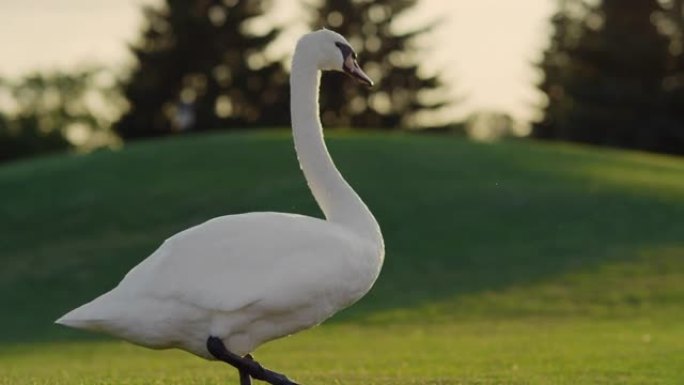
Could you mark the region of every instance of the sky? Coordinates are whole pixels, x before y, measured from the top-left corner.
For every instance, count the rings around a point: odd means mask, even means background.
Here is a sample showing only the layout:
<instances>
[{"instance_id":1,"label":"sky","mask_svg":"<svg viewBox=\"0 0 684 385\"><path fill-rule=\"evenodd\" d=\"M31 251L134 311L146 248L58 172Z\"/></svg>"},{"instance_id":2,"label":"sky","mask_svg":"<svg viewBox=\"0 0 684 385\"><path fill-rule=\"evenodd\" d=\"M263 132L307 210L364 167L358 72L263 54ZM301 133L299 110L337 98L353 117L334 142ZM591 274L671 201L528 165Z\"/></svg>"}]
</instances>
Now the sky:
<instances>
[{"instance_id":1,"label":"sky","mask_svg":"<svg viewBox=\"0 0 684 385\"><path fill-rule=\"evenodd\" d=\"M452 94L465 100L453 110L455 116L464 116L475 111L504 111L523 121L532 119L541 100L533 85L539 76L533 64L548 41L548 19L556 2L549 0L422 0L415 9L406 12L398 21L401 27L409 28L439 18L443 20L440 27L420 42L425 49L424 62L426 71L440 71L451 86ZM98 63L121 68L129 64L131 59L126 46L138 36L143 21L140 10L141 4L155 4L160 0L0 0L0 76L14 76L36 70L69 69L83 64ZM274 0L273 21L286 24L289 29L283 35L279 44L280 50L287 50L305 29L299 22L299 0Z\"/></svg>"}]
</instances>

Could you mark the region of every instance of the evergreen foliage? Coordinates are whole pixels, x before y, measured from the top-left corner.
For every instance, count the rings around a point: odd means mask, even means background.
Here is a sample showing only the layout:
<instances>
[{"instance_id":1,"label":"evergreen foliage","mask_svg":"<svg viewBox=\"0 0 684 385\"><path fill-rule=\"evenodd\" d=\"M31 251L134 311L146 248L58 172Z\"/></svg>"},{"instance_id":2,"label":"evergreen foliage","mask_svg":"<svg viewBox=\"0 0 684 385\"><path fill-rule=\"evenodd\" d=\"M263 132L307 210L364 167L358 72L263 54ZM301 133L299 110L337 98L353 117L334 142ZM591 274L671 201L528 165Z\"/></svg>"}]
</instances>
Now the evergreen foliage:
<instances>
[{"instance_id":1,"label":"evergreen foliage","mask_svg":"<svg viewBox=\"0 0 684 385\"><path fill-rule=\"evenodd\" d=\"M351 0L324 0L311 8L316 12L311 29L324 27L334 30L347 38L359 55L359 63L376 84L372 89L366 89L336 73L323 74L322 87L327 91L321 95L321 114L323 122L326 126L391 129L412 128L420 125L416 118L419 113L435 110L448 104L444 91L444 86L438 75L425 76L419 72L420 52L415 40L431 30L435 24L400 32L396 30L395 19L403 13L411 10L416 4L417 0L377 1Z\"/></svg>"},{"instance_id":2,"label":"evergreen foliage","mask_svg":"<svg viewBox=\"0 0 684 385\"><path fill-rule=\"evenodd\" d=\"M577 5L578 1L568 0L560 0L557 12L552 16L551 21L552 28L549 45L542 55L542 59L538 65L543 74L543 79L538 85L539 89L544 93L548 101L543 110L543 121L533 126L532 135L538 138L547 139L561 138L567 135L562 134L563 126L569 106L568 100L565 96L564 87L565 73L570 59L569 55L571 47L576 43L580 27L579 21L571 13L572 5Z\"/></svg>"},{"instance_id":3,"label":"evergreen foliage","mask_svg":"<svg viewBox=\"0 0 684 385\"><path fill-rule=\"evenodd\" d=\"M675 152L668 134L676 124L667 110L668 100L665 84L672 66L671 44L673 36L662 31L665 8L656 0L603 0L591 7L580 1L559 1L559 12L554 16L551 42L540 65L545 77L539 86L548 101L543 120L534 127L533 135L539 138L564 140L618 147L636 148L657 151ZM583 12L573 14L572 10L583 6Z\"/></svg>"},{"instance_id":4,"label":"evergreen foliage","mask_svg":"<svg viewBox=\"0 0 684 385\"><path fill-rule=\"evenodd\" d=\"M269 5L269 1L257 0L166 0L161 8L149 7L144 8L147 25L139 42L131 48L137 63L134 71L122 88L131 108L114 127L124 139L165 135L176 131L282 125L289 121L287 75L280 60L267 57L264 51L280 33L279 28L270 28L266 33L253 33L253 23L263 16Z\"/></svg>"},{"instance_id":5,"label":"evergreen foliage","mask_svg":"<svg viewBox=\"0 0 684 385\"><path fill-rule=\"evenodd\" d=\"M662 147L663 151L674 153L684 153L684 0L671 0L666 19L673 33L673 43L671 48L672 54L672 67L668 77L665 81L665 98L666 104L665 109L669 118L664 126L663 134Z\"/></svg>"}]
</instances>

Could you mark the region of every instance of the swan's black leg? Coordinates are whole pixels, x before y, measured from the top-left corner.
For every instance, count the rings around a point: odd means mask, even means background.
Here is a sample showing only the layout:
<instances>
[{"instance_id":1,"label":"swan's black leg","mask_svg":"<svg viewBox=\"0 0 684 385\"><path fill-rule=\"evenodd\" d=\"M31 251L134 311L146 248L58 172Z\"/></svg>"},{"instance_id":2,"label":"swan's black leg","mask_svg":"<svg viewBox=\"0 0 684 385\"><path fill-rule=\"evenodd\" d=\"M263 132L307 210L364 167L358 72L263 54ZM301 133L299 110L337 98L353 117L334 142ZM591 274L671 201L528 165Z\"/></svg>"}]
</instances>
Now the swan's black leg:
<instances>
[{"instance_id":1,"label":"swan's black leg","mask_svg":"<svg viewBox=\"0 0 684 385\"><path fill-rule=\"evenodd\" d=\"M217 359L227 363L239 370L240 373L241 385L246 385L245 381L249 381L249 377L264 381L274 385L300 385L295 382L290 380L284 375L267 369L263 367L257 362L252 359L251 356L241 357L227 350L221 339L214 337L209 337L206 344L209 352ZM243 379L247 376L247 380Z\"/></svg>"},{"instance_id":2,"label":"swan's black leg","mask_svg":"<svg viewBox=\"0 0 684 385\"><path fill-rule=\"evenodd\" d=\"M252 385L251 377L250 376L248 372L244 370L239 370L240 381L240 385ZM245 359L253 361L253 357L249 354L248 354L243 358Z\"/></svg>"}]
</instances>

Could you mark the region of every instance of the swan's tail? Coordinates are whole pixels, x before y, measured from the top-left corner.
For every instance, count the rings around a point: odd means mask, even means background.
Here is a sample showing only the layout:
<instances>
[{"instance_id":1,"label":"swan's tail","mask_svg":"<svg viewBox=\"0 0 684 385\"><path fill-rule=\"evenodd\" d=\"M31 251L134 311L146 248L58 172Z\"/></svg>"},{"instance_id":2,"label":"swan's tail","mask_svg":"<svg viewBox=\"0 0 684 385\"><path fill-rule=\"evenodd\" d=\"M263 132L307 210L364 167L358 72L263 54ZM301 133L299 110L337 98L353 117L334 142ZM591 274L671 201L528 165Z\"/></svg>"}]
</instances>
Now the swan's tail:
<instances>
[{"instance_id":1,"label":"swan's tail","mask_svg":"<svg viewBox=\"0 0 684 385\"><path fill-rule=\"evenodd\" d=\"M70 311L55 321L55 323L74 328L96 331L100 331L104 323L110 321L113 314L115 314L114 310L116 302L113 298L112 292L108 292L90 302Z\"/></svg>"}]
</instances>

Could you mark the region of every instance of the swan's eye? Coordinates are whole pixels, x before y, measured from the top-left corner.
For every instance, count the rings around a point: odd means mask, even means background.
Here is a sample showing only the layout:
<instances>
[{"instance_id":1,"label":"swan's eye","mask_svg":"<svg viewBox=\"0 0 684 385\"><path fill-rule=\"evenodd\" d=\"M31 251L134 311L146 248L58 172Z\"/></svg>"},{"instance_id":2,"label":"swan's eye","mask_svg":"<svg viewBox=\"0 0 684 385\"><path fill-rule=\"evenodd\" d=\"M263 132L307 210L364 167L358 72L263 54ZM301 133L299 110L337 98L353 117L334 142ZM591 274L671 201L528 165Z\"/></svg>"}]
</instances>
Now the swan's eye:
<instances>
[{"instance_id":1,"label":"swan's eye","mask_svg":"<svg viewBox=\"0 0 684 385\"><path fill-rule=\"evenodd\" d=\"M351 55L352 59L356 60L356 54L350 46L344 43L338 42L334 43L340 50L342 54L344 60L346 60Z\"/></svg>"}]
</instances>

